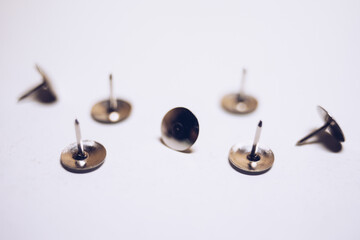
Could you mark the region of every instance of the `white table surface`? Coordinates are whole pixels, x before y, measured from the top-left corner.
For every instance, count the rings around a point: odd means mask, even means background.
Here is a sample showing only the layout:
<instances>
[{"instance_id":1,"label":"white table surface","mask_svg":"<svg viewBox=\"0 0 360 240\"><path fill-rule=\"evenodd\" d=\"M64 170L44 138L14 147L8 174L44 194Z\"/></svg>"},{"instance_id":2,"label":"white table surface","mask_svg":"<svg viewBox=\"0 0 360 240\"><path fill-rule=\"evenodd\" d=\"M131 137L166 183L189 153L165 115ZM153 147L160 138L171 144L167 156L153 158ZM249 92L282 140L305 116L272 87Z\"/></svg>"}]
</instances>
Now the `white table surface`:
<instances>
[{"instance_id":1,"label":"white table surface","mask_svg":"<svg viewBox=\"0 0 360 240\"><path fill-rule=\"evenodd\" d=\"M313 239L360 239L360 129L359 125L360 79L360 1L199 1L9 1L1 0L0 5L0 113L0 239ZM176 106L188 107L199 118L200 134L191 154L173 151L160 143L160 124L165 112ZM272 148L276 161L271 171L259 176L244 175L231 168L227 160L229 148L236 142L252 141L257 122L263 119L263 130L260 142ZM97 171L86 174L75 174L65 171L60 164L60 152L75 139L73 120L79 118L84 139L92 139L102 143L107 149L106 162ZM101 125L90 118L91 105L108 96L108 73L113 73L116 95L131 102L134 109L129 119L116 125ZM315 110L318 104L326 108L342 126L346 139L341 152L331 152L322 142L295 147L296 141L323 123ZM220 108L221 96L239 89L242 66L248 69L246 91L259 99L257 112L244 116L233 116ZM37 62L52 79L59 97L57 104L45 105L29 100L17 103L18 96L42 80L33 67Z\"/></svg>"}]
</instances>

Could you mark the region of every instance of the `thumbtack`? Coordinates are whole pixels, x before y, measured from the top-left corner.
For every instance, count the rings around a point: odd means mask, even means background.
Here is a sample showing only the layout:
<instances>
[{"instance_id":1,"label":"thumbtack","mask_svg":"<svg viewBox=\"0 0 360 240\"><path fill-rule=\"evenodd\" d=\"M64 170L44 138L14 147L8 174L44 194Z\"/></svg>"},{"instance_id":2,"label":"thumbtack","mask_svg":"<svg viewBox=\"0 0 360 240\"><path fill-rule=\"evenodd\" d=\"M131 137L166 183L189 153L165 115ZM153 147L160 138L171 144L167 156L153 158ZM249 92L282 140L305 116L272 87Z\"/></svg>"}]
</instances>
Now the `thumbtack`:
<instances>
[{"instance_id":1,"label":"thumbtack","mask_svg":"<svg viewBox=\"0 0 360 240\"><path fill-rule=\"evenodd\" d=\"M92 118L97 121L103 123L116 123L121 121L125 119L130 115L131 109L131 105L126 101L120 99L116 99L114 96L113 91L113 85L112 74L109 75L110 87L110 94L109 99L96 103L92 108L91 113Z\"/></svg>"},{"instance_id":2,"label":"thumbtack","mask_svg":"<svg viewBox=\"0 0 360 240\"><path fill-rule=\"evenodd\" d=\"M175 150L184 152L190 149L192 145L196 142L199 134L199 124L197 119L193 113L189 110L180 106L169 111L164 117L161 124L162 142L170 148Z\"/></svg>"},{"instance_id":3,"label":"thumbtack","mask_svg":"<svg viewBox=\"0 0 360 240\"><path fill-rule=\"evenodd\" d=\"M248 174L261 174L267 171L272 167L274 160L274 155L270 148L262 147L258 146L259 141L262 127L262 121L260 121L257 127L255 137L252 145L248 145L238 144L234 145L230 150L229 157L230 164L237 170L240 172Z\"/></svg>"},{"instance_id":4,"label":"thumbtack","mask_svg":"<svg viewBox=\"0 0 360 240\"><path fill-rule=\"evenodd\" d=\"M25 93L20 97L19 97L18 101L21 101L26 98L30 96L34 96L37 100L43 103L52 103L56 101L57 99L56 95L51 85L50 81L48 77L41 68L37 65L35 65L36 68L39 73L42 77L42 83L36 86Z\"/></svg>"},{"instance_id":5,"label":"thumbtack","mask_svg":"<svg viewBox=\"0 0 360 240\"><path fill-rule=\"evenodd\" d=\"M60 157L62 166L67 170L71 172L80 173L84 173L89 172L95 170L100 167L103 163L105 159L106 155L106 150L103 145L97 142L89 140L82 140L80 130L79 121L75 118L75 128L76 138L77 142L71 144L66 148L62 152Z\"/></svg>"},{"instance_id":6,"label":"thumbtack","mask_svg":"<svg viewBox=\"0 0 360 240\"><path fill-rule=\"evenodd\" d=\"M320 132L328 130L331 135L339 142L344 142L345 138L343 133L340 127L333 117L329 115L329 114L323 107L319 106L317 108L319 114L323 120L324 121L324 125L318 129L312 132L300 140L298 141L296 145L301 145L305 143L305 141L314 136L320 133Z\"/></svg>"},{"instance_id":7,"label":"thumbtack","mask_svg":"<svg viewBox=\"0 0 360 240\"><path fill-rule=\"evenodd\" d=\"M224 96L222 100L222 107L227 111L231 113L240 114L246 114L254 111L257 107L258 103L256 99L252 96L245 94L245 89L244 91L246 75L247 72L245 68L243 68L242 73L242 77L240 90L238 93L234 93L230 94Z\"/></svg>"}]
</instances>

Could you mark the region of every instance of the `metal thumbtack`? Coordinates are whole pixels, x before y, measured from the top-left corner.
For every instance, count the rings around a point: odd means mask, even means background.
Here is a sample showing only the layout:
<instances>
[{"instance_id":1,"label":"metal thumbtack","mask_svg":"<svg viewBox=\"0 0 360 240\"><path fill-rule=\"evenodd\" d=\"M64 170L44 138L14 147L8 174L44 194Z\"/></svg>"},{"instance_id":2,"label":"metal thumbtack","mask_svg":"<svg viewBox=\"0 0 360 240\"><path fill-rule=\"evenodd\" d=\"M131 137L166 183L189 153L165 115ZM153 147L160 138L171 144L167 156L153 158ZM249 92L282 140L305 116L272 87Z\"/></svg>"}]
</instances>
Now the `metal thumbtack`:
<instances>
[{"instance_id":1,"label":"metal thumbtack","mask_svg":"<svg viewBox=\"0 0 360 240\"><path fill-rule=\"evenodd\" d=\"M226 111L237 114L246 114L252 112L256 109L258 104L257 100L253 97L245 94L244 87L245 85L246 69L243 69L242 73L242 77L240 90L238 93L234 93L230 94L224 96L222 100L222 106Z\"/></svg>"},{"instance_id":2,"label":"metal thumbtack","mask_svg":"<svg viewBox=\"0 0 360 240\"><path fill-rule=\"evenodd\" d=\"M271 168L273 164L274 160L274 155L270 148L260 147L258 145L262 127L262 121L260 121L257 128L253 144L251 145L236 144L230 149L229 158L230 163L234 168L240 172L247 174L261 174L265 172Z\"/></svg>"},{"instance_id":3,"label":"metal thumbtack","mask_svg":"<svg viewBox=\"0 0 360 240\"><path fill-rule=\"evenodd\" d=\"M197 139L199 134L199 124L197 119L193 113L189 110L180 106L169 111L164 117L161 124L162 142L167 146L175 150L184 152L190 149Z\"/></svg>"},{"instance_id":4,"label":"metal thumbtack","mask_svg":"<svg viewBox=\"0 0 360 240\"><path fill-rule=\"evenodd\" d=\"M50 81L48 77L41 68L37 65L35 67L42 77L42 83L31 89L22 95L17 101L21 101L26 98L30 96L34 96L39 102L46 103L52 103L56 101L57 97L51 85Z\"/></svg>"},{"instance_id":5,"label":"metal thumbtack","mask_svg":"<svg viewBox=\"0 0 360 240\"><path fill-rule=\"evenodd\" d=\"M105 159L106 155L106 150L104 146L97 142L89 140L82 140L80 130L79 121L75 118L75 129L77 142L71 144L61 152L61 163L63 167L67 170L71 172L80 173L84 173L89 172L95 170L100 167L103 163Z\"/></svg>"},{"instance_id":6,"label":"metal thumbtack","mask_svg":"<svg viewBox=\"0 0 360 240\"><path fill-rule=\"evenodd\" d=\"M121 121L125 119L130 115L131 109L131 105L127 102L123 100L115 98L113 92L113 87L112 74L109 75L110 85L110 95L109 99L96 103L92 108L91 113L92 118L97 121L103 123L116 123Z\"/></svg>"},{"instance_id":7,"label":"metal thumbtack","mask_svg":"<svg viewBox=\"0 0 360 240\"><path fill-rule=\"evenodd\" d=\"M324 121L324 125L318 129L314 131L300 140L298 141L296 145L301 145L305 143L305 141L323 131L329 130L330 134L339 142L344 142L345 138L343 133L340 127L337 122L333 119L325 109L318 105L317 109L319 114L323 120Z\"/></svg>"}]
</instances>

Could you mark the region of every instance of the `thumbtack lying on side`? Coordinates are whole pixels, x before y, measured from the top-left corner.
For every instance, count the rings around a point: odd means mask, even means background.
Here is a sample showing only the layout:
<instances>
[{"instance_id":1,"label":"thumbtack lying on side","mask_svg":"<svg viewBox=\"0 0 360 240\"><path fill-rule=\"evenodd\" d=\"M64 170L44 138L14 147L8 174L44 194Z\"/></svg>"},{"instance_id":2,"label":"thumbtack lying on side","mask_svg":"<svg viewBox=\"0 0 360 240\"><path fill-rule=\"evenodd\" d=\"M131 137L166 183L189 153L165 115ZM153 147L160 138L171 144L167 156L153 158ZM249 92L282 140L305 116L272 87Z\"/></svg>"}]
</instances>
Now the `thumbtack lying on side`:
<instances>
[{"instance_id":1,"label":"thumbtack lying on side","mask_svg":"<svg viewBox=\"0 0 360 240\"><path fill-rule=\"evenodd\" d=\"M314 136L320 133L320 132L328 130L331 135L339 142L344 142L345 138L343 133L340 127L337 122L333 119L325 109L318 105L317 109L319 114L323 120L324 121L324 125L318 129L309 134L300 140L298 141L296 145L301 145L305 143L305 141Z\"/></svg>"},{"instance_id":2,"label":"thumbtack lying on side","mask_svg":"<svg viewBox=\"0 0 360 240\"><path fill-rule=\"evenodd\" d=\"M163 143L170 148L179 151L185 151L189 150L196 141L198 137L199 133L199 124L197 119L193 113L189 110L180 106L169 111L164 117L162 121L161 127L162 139Z\"/></svg>"},{"instance_id":3,"label":"thumbtack lying on side","mask_svg":"<svg viewBox=\"0 0 360 240\"><path fill-rule=\"evenodd\" d=\"M256 109L258 104L257 100L253 97L249 95L246 95L244 90L246 73L246 69L243 69L242 74L241 87L239 92L230 94L224 96L222 100L222 107L227 111L231 113L240 114L244 114L252 112Z\"/></svg>"},{"instance_id":4,"label":"thumbtack lying on side","mask_svg":"<svg viewBox=\"0 0 360 240\"><path fill-rule=\"evenodd\" d=\"M37 65L35 67L42 77L42 83L36 86L25 93L17 100L20 101L30 96L34 96L37 100L43 103L52 103L56 101L57 97L51 85L50 81L48 77L41 68Z\"/></svg>"},{"instance_id":5,"label":"thumbtack lying on side","mask_svg":"<svg viewBox=\"0 0 360 240\"><path fill-rule=\"evenodd\" d=\"M273 152L269 149L264 147L258 147L258 144L260 137L262 126L262 121L260 121L257 128L254 140L252 146L248 145L238 144L234 145L230 150L229 157L229 162L234 168L240 172L247 174L261 174L267 171L272 167L274 160L274 156Z\"/></svg>"},{"instance_id":6,"label":"thumbtack lying on side","mask_svg":"<svg viewBox=\"0 0 360 240\"><path fill-rule=\"evenodd\" d=\"M95 170L100 167L103 163L105 159L106 155L106 150L103 145L97 142L89 140L82 140L80 130L79 121L75 118L75 129L77 142L73 143L63 150L60 157L62 166L67 170L71 172L82 173L89 172Z\"/></svg>"},{"instance_id":7,"label":"thumbtack lying on side","mask_svg":"<svg viewBox=\"0 0 360 240\"><path fill-rule=\"evenodd\" d=\"M113 87L112 74L109 75L110 85L110 94L109 99L104 100L95 104L92 108L91 113L92 118L97 121L103 123L116 123L121 121L125 119L130 115L131 109L131 105L126 101L120 99L116 99L114 96L113 91Z\"/></svg>"}]
</instances>

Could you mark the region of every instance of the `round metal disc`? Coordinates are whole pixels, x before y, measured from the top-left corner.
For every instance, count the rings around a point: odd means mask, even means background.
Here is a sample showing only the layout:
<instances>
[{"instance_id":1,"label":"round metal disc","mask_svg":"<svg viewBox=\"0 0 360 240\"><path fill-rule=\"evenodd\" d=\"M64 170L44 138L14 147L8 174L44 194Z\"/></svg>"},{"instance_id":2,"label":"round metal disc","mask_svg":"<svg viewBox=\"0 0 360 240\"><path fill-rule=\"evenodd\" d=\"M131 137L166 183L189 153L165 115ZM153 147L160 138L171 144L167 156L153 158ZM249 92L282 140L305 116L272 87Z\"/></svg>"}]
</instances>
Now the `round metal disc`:
<instances>
[{"instance_id":1,"label":"round metal disc","mask_svg":"<svg viewBox=\"0 0 360 240\"><path fill-rule=\"evenodd\" d=\"M258 174L263 173L270 169L274 162L274 154L270 149L262 147L258 147L256 154L261 158L257 161L251 161L247 158L250 153L253 145L248 145L236 144L230 149L229 156L229 160L232 165L237 169L245 173L253 173Z\"/></svg>"},{"instance_id":2,"label":"round metal disc","mask_svg":"<svg viewBox=\"0 0 360 240\"><path fill-rule=\"evenodd\" d=\"M189 149L193 145L197 139L199 134L199 124L197 119L193 113L189 110L185 108L179 107L171 110L165 115L162 121L161 127L162 139L164 143L169 147L175 150L180 151L185 151Z\"/></svg>"},{"instance_id":3,"label":"round metal disc","mask_svg":"<svg viewBox=\"0 0 360 240\"><path fill-rule=\"evenodd\" d=\"M333 119L325 109L320 106L318 106L317 109L319 113L319 115L323 118L324 122L329 122L330 124L328 128L333 137L335 137L338 141L343 142L345 141L345 138L343 133L340 127L337 122Z\"/></svg>"},{"instance_id":4,"label":"round metal disc","mask_svg":"<svg viewBox=\"0 0 360 240\"><path fill-rule=\"evenodd\" d=\"M222 107L229 112L239 114L244 114L252 112L257 108L258 103L256 99L254 97L246 95L244 96L239 96L239 94L228 94L223 97L222 102Z\"/></svg>"},{"instance_id":5,"label":"round metal disc","mask_svg":"<svg viewBox=\"0 0 360 240\"><path fill-rule=\"evenodd\" d=\"M73 143L63 150L61 154L61 163L64 168L69 171L78 173L82 173L89 172L95 170L100 167L103 163L105 159L106 155L106 150L103 145L97 142L89 140L84 140L83 143L84 151L87 157L83 160L79 159L76 157L78 153L77 143Z\"/></svg>"},{"instance_id":6,"label":"round metal disc","mask_svg":"<svg viewBox=\"0 0 360 240\"><path fill-rule=\"evenodd\" d=\"M111 111L109 106L110 104L109 100L105 100L97 103L92 107L91 114L92 118L97 121L103 123L116 123L121 121L127 118L130 114L131 110L131 106L128 102L118 99L117 100L117 108Z\"/></svg>"}]
</instances>

